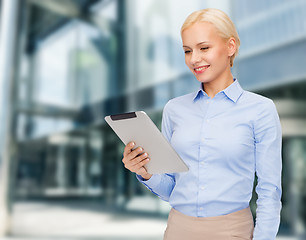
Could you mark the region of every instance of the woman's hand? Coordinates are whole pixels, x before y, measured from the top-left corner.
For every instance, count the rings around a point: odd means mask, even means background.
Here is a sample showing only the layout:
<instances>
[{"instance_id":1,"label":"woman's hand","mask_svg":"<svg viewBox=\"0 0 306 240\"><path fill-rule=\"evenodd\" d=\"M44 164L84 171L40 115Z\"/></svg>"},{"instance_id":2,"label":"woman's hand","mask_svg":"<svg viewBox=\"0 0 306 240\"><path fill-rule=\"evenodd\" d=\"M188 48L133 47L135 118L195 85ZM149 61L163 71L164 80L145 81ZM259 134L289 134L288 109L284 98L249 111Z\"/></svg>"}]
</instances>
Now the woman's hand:
<instances>
[{"instance_id":1,"label":"woman's hand","mask_svg":"<svg viewBox=\"0 0 306 240\"><path fill-rule=\"evenodd\" d=\"M149 161L148 154L144 152L143 153L143 148L139 147L133 150L131 149L136 145L132 142L129 142L125 147L122 161L124 164L125 168L126 168L132 172L134 172L137 174L143 176L141 177L147 180L151 178L152 174L149 174L145 168L144 165L148 163Z\"/></svg>"}]
</instances>

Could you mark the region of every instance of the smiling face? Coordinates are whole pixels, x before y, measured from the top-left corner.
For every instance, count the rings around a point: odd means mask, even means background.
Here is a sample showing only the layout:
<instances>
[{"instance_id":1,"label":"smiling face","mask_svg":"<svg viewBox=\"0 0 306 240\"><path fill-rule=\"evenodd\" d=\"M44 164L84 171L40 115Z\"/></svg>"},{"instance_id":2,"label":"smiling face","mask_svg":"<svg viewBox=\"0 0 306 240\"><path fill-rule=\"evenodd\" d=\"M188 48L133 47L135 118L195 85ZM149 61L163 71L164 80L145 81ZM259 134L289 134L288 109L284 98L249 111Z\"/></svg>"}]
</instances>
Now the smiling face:
<instances>
[{"instance_id":1,"label":"smiling face","mask_svg":"<svg viewBox=\"0 0 306 240\"><path fill-rule=\"evenodd\" d=\"M196 76L197 80L203 83L208 83L214 81L228 81L232 77L230 69L230 57L235 53L236 49L235 39L231 38L228 40L221 38L217 30L214 25L208 22L196 22L182 32L182 36L183 46L185 53L185 62L193 74Z\"/></svg>"}]
</instances>

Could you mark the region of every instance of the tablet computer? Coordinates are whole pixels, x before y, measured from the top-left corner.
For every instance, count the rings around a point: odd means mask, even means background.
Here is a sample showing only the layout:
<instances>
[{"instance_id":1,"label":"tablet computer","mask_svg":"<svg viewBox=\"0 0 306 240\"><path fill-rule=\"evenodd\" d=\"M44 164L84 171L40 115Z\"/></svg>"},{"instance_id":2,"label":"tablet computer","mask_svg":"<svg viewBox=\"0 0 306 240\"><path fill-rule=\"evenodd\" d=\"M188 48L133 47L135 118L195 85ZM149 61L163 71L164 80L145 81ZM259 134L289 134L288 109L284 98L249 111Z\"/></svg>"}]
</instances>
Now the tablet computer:
<instances>
[{"instance_id":1,"label":"tablet computer","mask_svg":"<svg viewBox=\"0 0 306 240\"><path fill-rule=\"evenodd\" d=\"M136 111L138 112L133 112L107 116L106 115L105 120L125 145L132 141L135 142L135 148L139 146L143 148L146 153L147 151L150 160L145 166L149 174L168 173L181 172L188 171L188 167L176 152L167 140L162 134L153 122L145 112L141 111Z\"/></svg>"}]
</instances>

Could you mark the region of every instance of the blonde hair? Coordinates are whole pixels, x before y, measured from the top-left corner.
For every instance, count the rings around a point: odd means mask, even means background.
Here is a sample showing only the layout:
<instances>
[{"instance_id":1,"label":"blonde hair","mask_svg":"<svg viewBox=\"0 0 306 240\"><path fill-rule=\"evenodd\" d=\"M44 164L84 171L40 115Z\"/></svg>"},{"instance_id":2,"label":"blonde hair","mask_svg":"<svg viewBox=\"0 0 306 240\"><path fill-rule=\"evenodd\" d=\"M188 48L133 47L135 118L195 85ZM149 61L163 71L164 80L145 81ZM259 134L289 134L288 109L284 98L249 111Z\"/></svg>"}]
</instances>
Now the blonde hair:
<instances>
[{"instance_id":1,"label":"blonde hair","mask_svg":"<svg viewBox=\"0 0 306 240\"><path fill-rule=\"evenodd\" d=\"M183 32L183 31L192 25L197 22L208 22L214 25L222 38L226 40L230 39L232 37L235 39L236 43L236 52L231 56L230 61L230 65L232 68L235 56L237 56L240 44L240 39L234 24L227 14L222 11L218 9L210 8L206 8L208 9L199 10L192 13L187 17L181 28L181 36Z\"/></svg>"}]
</instances>

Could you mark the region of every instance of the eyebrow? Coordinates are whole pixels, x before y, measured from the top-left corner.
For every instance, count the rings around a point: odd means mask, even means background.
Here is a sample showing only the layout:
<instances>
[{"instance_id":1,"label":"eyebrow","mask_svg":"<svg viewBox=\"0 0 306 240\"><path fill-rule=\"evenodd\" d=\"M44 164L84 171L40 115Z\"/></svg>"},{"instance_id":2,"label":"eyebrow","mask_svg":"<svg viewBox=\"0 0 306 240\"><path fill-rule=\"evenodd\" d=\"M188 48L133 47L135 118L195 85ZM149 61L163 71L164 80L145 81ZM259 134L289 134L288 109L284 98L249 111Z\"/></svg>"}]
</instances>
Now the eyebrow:
<instances>
[{"instance_id":1,"label":"eyebrow","mask_svg":"<svg viewBox=\"0 0 306 240\"><path fill-rule=\"evenodd\" d=\"M207 41L202 41L204 42L197 43L196 46L206 43L210 43ZM190 47L183 45L183 47L185 47L190 48Z\"/></svg>"}]
</instances>

